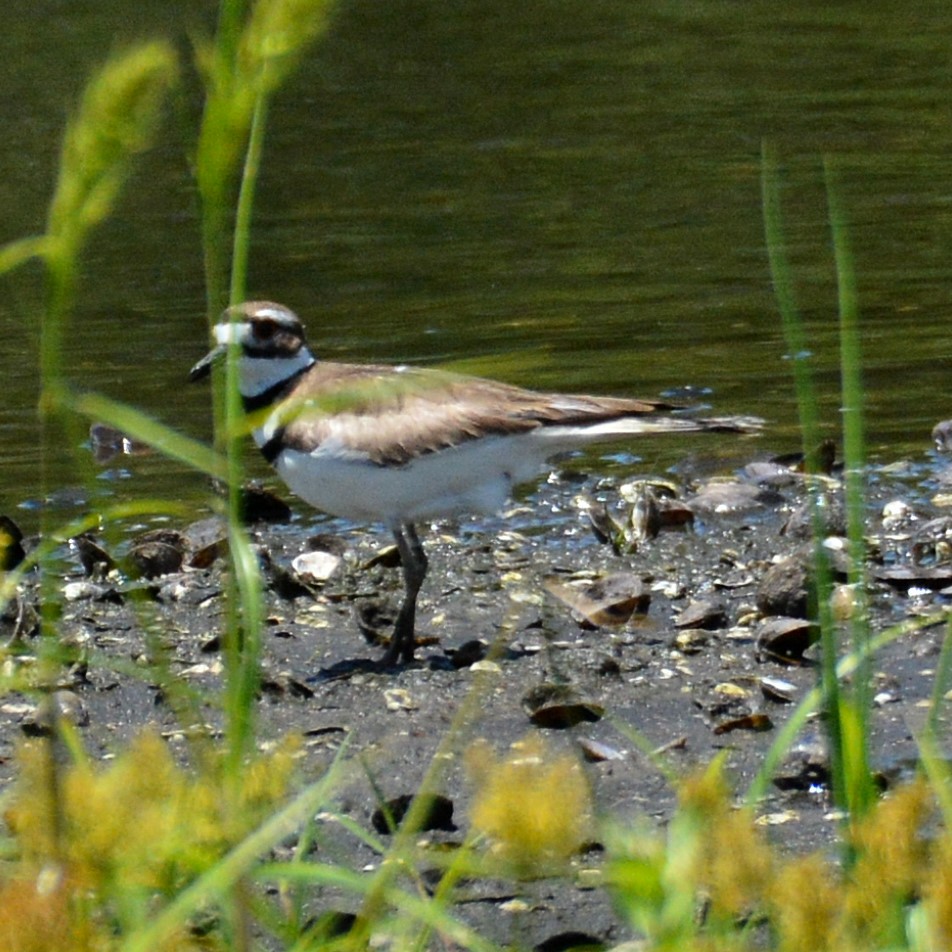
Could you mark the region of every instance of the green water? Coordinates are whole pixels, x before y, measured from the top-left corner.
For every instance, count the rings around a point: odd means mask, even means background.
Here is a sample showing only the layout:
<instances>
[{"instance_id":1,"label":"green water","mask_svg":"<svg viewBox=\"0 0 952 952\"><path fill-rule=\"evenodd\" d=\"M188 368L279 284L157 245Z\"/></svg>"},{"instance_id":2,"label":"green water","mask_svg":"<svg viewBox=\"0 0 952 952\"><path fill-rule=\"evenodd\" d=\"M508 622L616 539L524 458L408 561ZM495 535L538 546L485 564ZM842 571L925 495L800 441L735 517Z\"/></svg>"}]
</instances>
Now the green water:
<instances>
[{"instance_id":1,"label":"green water","mask_svg":"<svg viewBox=\"0 0 952 952\"><path fill-rule=\"evenodd\" d=\"M798 445L793 389L768 272L761 213L760 154L764 137L776 143L785 169L784 206L800 307L809 329L827 429L839 433L836 288L822 172L824 155L839 171L860 289L870 451L878 460L923 459L933 422L952 414L946 366L949 352L947 271L952 233L952 8L946 4L718 2L426 0L345 1L331 33L272 109L255 225L250 294L285 301L305 317L315 350L336 359L437 362L535 387L655 396L695 388L718 413L759 413L771 422L759 451L788 451ZM207 343L196 204L187 158L200 108L195 78L188 76L157 148L144 159L113 220L98 233L86 256L70 358L74 381L125 400L196 436L209 436L209 393L183 384L188 369ZM187 56L189 38L214 23L214 4L168 0L72 3L12 1L5 6L1 39L0 240L41 229L64 119L92 66L127 37L170 35ZM3 472L0 509L12 512L38 494L36 321L44 296L35 268L6 279L0 303L0 361L6 370L6 399L0 408ZM111 466L93 485L93 496L154 493L201 500L204 482L159 459ZM651 469L670 465L693 444L660 441L634 449ZM77 479L67 449L52 464L55 484L71 488Z\"/></svg>"}]
</instances>

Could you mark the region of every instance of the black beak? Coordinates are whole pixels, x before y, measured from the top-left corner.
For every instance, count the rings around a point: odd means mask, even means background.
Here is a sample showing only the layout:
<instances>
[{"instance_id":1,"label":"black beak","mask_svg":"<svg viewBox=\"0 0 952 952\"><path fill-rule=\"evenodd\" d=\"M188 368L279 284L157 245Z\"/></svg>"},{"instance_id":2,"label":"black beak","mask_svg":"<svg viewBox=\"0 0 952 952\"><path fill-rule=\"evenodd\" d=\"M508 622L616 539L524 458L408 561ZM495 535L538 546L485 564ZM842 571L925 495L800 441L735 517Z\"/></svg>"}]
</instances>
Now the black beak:
<instances>
[{"instance_id":1,"label":"black beak","mask_svg":"<svg viewBox=\"0 0 952 952\"><path fill-rule=\"evenodd\" d=\"M193 383L201 381L210 375L211 370L213 363L226 354L228 348L224 345L219 345L214 348L203 358L190 369L188 380Z\"/></svg>"}]
</instances>

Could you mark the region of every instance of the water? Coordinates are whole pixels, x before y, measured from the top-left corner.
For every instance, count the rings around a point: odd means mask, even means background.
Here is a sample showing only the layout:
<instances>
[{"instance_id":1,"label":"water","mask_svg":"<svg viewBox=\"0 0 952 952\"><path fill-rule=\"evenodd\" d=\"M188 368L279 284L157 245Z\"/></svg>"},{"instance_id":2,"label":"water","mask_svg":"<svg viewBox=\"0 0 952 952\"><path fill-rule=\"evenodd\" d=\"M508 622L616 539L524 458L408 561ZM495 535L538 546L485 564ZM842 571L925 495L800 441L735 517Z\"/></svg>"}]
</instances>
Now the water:
<instances>
[{"instance_id":1,"label":"water","mask_svg":"<svg viewBox=\"0 0 952 952\"><path fill-rule=\"evenodd\" d=\"M249 294L287 302L305 318L316 351L337 359L438 363L535 387L643 395L695 391L719 413L759 413L771 421L761 451L789 451L797 446L795 398L764 248L760 187L760 144L769 137L783 159L786 230L828 433L838 435L837 298L823 178L823 155L838 171L859 280L870 453L879 461L924 457L932 423L952 413L948 391L947 271L952 235L950 7L925 1L896 11L892 3L704 2L542 0L521 6L492 0L352 0L343 4L331 34L280 96L271 113L255 226ZM187 79L158 148L144 158L113 219L97 233L87 253L70 350L70 375L77 384L120 398L196 437L209 438L209 391L183 382L207 343L196 200L186 159L200 106L195 79ZM64 119L92 66L122 39L169 35L187 55L189 37L214 23L214 5L154 0L130 19L128 3L14 2L8 4L0 43L3 137L0 146L1 240L41 231ZM43 299L40 271L34 267L7 278L0 306L0 363L6 370L6 400L0 410L3 470L0 509L15 513L38 498L41 482L35 418L37 322ZM47 465L72 514L100 499L147 493L204 502L205 481L159 459L134 459L106 469L76 500L77 474L66 448ZM698 444L660 439L635 449L648 468L663 469Z\"/></svg>"}]
</instances>

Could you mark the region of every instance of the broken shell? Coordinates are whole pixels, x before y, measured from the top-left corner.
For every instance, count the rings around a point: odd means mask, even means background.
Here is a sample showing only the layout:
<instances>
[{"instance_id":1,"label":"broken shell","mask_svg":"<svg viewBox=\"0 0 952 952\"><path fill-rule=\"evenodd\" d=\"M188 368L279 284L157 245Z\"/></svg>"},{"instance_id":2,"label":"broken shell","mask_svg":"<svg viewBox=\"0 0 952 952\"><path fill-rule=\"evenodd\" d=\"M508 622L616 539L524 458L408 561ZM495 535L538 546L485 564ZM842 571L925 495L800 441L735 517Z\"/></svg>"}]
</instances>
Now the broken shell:
<instances>
[{"instance_id":1,"label":"broken shell","mask_svg":"<svg viewBox=\"0 0 952 952\"><path fill-rule=\"evenodd\" d=\"M542 684L528 692L523 699L523 706L535 726L554 729L566 729L579 723L599 721L604 715L604 707L597 703L580 699L577 692L568 685L552 684Z\"/></svg>"},{"instance_id":2,"label":"broken shell","mask_svg":"<svg viewBox=\"0 0 952 952\"><path fill-rule=\"evenodd\" d=\"M604 707L595 703L578 701L580 702L555 703L541 706L530 714L530 721L537 727L553 729L566 729L583 722L596 722L604 716Z\"/></svg>"},{"instance_id":3,"label":"broken shell","mask_svg":"<svg viewBox=\"0 0 952 952\"><path fill-rule=\"evenodd\" d=\"M674 622L676 628L690 628L712 630L726 627L728 622L726 607L722 601L715 599L699 599L688 604L680 613Z\"/></svg>"},{"instance_id":4,"label":"broken shell","mask_svg":"<svg viewBox=\"0 0 952 952\"><path fill-rule=\"evenodd\" d=\"M636 611L641 614L647 613L650 602L650 594L644 590L644 586L640 578L629 573L616 573L596 580L577 583L566 583L551 577L544 581L545 589L588 622L596 627L625 625Z\"/></svg>"},{"instance_id":5,"label":"broken shell","mask_svg":"<svg viewBox=\"0 0 952 952\"><path fill-rule=\"evenodd\" d=\"M732 698L742 699L750 696L750 692L742 686L733 682L721 682L714 686L713 691L717 694Z\"/></svg>"},{"instance_id":6,"label":"broken shell","mask_svg":"<svg viewBox=\"0 0 952 952\"><path fill-rule=\"evenodd\" d=\"M583 499L579 501L579 506L584 512L596 538L601 544L610 544L619 552L618 545L624 534L623 528L612 516L604 504L593 500Z\"/></svg>"},{"instance_id":7,"label":"broken shell","mask_svg":"<svg viewBox=\"0 0 952 952\"><path fill-rule=\"evenodd\" d=\"M637 503L646 491L650 492L655 498L660 499L676 498L679 494L680 488L677 484L669 480L656 479L637 479L626 482L619 486L618 492L622 499L631 504Z\"/></svg>"},{"instance_id":8,"label":"broken shell","mask_svg":"<svg viewBox=\"0 0 952 952\"><path fill-rule=\"evenodd\" d=\"M453 822L454 805L452 800L441 794L422 794L427 802L423 811L419 813L417 831L438 830L453 832L458 829ZM415 794L404 794L387 801L385 805L376 809L373 814L371 821L374 828L378 833L385 834L393 833L401 824L409 811Z\"/></svg>"},{"instance_id":9,"label":"broken shell","mask_svg":"<svg viewBox=\"0 0 952 952\"><path fill-rule=\"evenodd\" d=\"M798 477L791 471L790 467L776 460L754 460L743 467L738 473L747 481L772 488L780 488L793 485L798 482Z\"/></svg>"},{"instance_id":10,"label":"broken shell","mask_svg":"<svg viewBox=\"0 0 952 952\"><path fill-rule=\"evenodd\" d=\"M200 569L208 568L219 558L228 552L228 532L226 523L218 517L211 517L191 523L182 532L186 549L192 553L188 561L190 567Z\"/></svg>"},{"instance_id":11,"label":"broken shell","mask_svg":"<svg viewBox=\"0 0 952 952\"><path fill-rule=\"evenodd\" d=\"M796 685L782 679L769 677L760 678L760 683L761 691L766 699L780 703L792 703L795 699L797 691Z\"/></svg>"},{"instance_id":12,"label":"broken shell","mask_svg":"<svg viewBox=\"0 0 952 952\"><path fill-rule=\"evenodd\" d=\"M669 499L663 499L659 501L660 511L660 524L662 529L683 529L692 527L695 520L694 511L685 503L679 500Z\"/></svg>"},{"instance_id":13,"label":"broken shell","mask_svg":"<svg viewBox=\"0 0 952 952\"><path fill-rule=\"evenodd\" d=\"M192 568L201 569L209 568L216 561L227 553L228 549L228 542L226 537L210 543L194 551L187 564Z\"/></svg>"},{"instance_id":14,"label":"broken shell","mask_svg":"<svg viewBox=\"0 0 952 952\"><path fill-rule=\"evenodd\" d=\"M715 735L720 735L738 730L747 730L759 732L773 729L773 723L768 715L761 713L752 713L725 721L715 727L713 731Z\"/></svg>"},{"instance_id":15,"label":"broken shell","mask_svg":"<svg viewBox=\"0 0 952 952\"><path fill-rule=\"evenodd\" d=\"M384 697L387 709L390 711L397 711L401 710L408 711L416 710L419 706L409 691L403 688L392 688L384 691Z\"/></svg>"},{"instance_id":16,"label":"broken shell","mask_svg":"<svg viewBox=\"0 0 952 952\"><path fill-rule=\"evenodd\" d=\"M482 659L472 663L469 667L470 671L476 674L488 674L497 675L501 674L502 669L497 662L487 659Z\"/></svg>"},{"instance_id":17,"label":"broken shell","mask_svg":"<svg viewBox=\"0 0 952 952\"><path fill-rule=\"evenodd\" d=\"M661 518L660 509L656 498L649 487L644 486L635 502L630 515L630 527L629 538L631 543L639 543L657 537L661 527Z\"/></svg>"},{"instance_id":18,"label":"broken shell","mask_svg":"<svg viewBox=\"0 0 952 952\"><path fill-rule=\"evenodd\" d=\"M98 543L90 533L84 533L69 539L69 547L79 560L86 576L101 578L115 566L112 558Z\"/></svg>"},{"instance_id":19,"label":"broken shell","mask_svg":"<svg viewBox=\"0 0 952 952\"><path fill-rule=\"evenodd\" d=\"M270 588L282 598L292 600L301 596L312 594L311 588L302 581L298 575L289 568L274 560L267 549L260 547L257 552L259 563Z\"/></svg>"},{"instance_id":20,"label":"broken shell","mask_svg":"<svg viewBox=\"0 0 952 952\"><path fill-rule=\"evenodd\" d=\"M88 581L75 581L66 583L62 589L65 599L72 602L87 599L103 599L107 598L110 592L114 593L114 589L103 585L98 585Z\"/></svg>"},{"instance_id":21,"label":"broken shell","mask_svg":"<svg viewBox=\"0 0 952 952\"><path fill-rule=\"evenodd\" d=\"M396 568L400 566L401 562L399 551L395 544L391 544L382 547L372 556L361 565L362 570L376 567L391 568Z\"/></svg>"},{"instance_id":22,"label":"broken shell","mask_svg":"<svg viewBox=\"0 0 952 952\"><path fill-rule=\"evenodd\" d=\"M932 590L938 590L952 584L952 564L930 568L925 566L911 567L900 566L895 568L883 569L875 572L875 579L889 583L893 586L907 591L914 587L919 587Z\"/></svg>"},{"instance_id":23,"label":"broken shell","mask_svg":"<svg viewBox=\"0 0 952 952\"><path fill-rule=\"evenodd\" d=\"M797 664L804 663L804 651L818 639L817 625L805 620L792 618L771 618L764 621L758 632L757 649L759 660L767 658L789 664Z\"/></svg>"},{"instance_id":24,"label":"broken shell","mask_svg":"<svg viewBox=\"0 0 952 952\"><path fill-rule=\"evenodd\" d=\"M585 760L592 762L600 762L618 760L624 759L624 754L615 748L603 743L586 738L579 738L578 743L583 753Z\"/></svg>"}]
</instances>

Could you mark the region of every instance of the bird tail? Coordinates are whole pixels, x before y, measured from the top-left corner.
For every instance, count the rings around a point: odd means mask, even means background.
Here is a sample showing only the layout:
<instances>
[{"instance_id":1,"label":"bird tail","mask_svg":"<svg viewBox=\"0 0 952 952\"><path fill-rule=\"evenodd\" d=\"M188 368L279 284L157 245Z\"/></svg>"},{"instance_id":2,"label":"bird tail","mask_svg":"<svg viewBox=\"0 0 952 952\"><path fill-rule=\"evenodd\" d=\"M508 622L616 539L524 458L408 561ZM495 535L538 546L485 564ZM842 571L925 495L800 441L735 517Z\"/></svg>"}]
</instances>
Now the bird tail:
<instances>
[{"instance_id":1,"label":"bird tail","mask_svg":"<svg viewBox=\"0 0 952 952\"><path fill-rule=\"evenodd\" d=\"M646 415L622 417L570 429L584 442L605 440L620 436L659 433L717 432L724 433L757 433L763 428L764 421L758 417L748 416L735 416L703 418Z\"/></svg>"}]
</instances>

